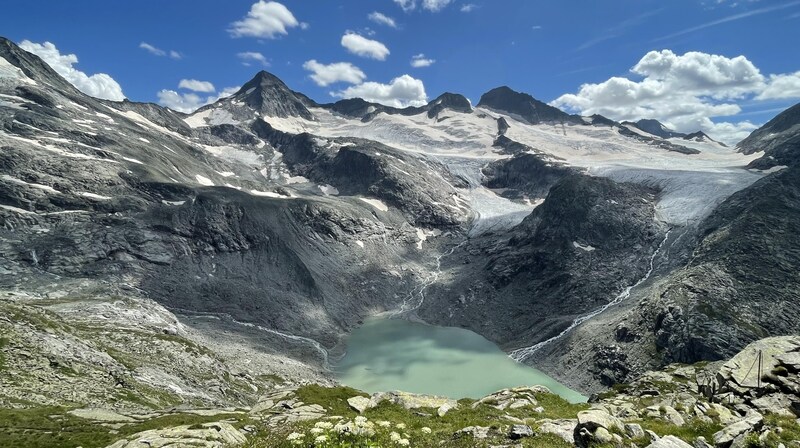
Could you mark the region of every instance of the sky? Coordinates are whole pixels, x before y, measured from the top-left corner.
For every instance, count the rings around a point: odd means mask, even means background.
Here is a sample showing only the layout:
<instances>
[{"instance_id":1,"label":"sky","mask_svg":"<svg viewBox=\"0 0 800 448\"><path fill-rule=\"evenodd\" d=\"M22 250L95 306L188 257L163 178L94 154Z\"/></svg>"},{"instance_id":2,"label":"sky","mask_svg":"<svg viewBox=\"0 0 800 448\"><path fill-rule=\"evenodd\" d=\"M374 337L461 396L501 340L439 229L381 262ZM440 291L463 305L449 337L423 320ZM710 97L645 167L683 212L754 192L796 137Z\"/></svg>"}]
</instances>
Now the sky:
<instances>
[{"instance_id":1,"label":"sky","mask_svg":"<svg viewBox=\"0 0 800 448\"><path fill-rule=\"evenodd\" d=\"M355 96L395 106L420 105L447 91L464 94L476 105L482 93L503 84L573 113L604 115L616 120L655 118L682 132L701 130L729 143L737 141L800 98L800 0L566 0L279 0L142 0L134 2L35 0L6 0L0 18L0 34L39 55L77 87L90 95L111 99L156 102L185 113L233 92L263 69L275 74L293 88L322 103Z\"/></svg>"}]
</instances>

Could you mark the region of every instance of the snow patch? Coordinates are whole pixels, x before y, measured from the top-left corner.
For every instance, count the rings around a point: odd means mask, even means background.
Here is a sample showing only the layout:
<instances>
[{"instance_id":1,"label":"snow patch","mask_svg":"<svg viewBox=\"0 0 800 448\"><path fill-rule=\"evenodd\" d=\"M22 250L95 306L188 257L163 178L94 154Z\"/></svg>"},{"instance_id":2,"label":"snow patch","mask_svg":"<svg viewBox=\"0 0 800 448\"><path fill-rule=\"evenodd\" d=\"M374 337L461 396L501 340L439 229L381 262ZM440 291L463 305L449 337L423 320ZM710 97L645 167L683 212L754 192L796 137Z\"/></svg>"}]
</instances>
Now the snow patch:
<instances>
[{"instance_id":1,"label":"snow patch","mask_svg":"<svg viewBox=\"0 0 800 448\"><path fill-rule=\"evenodd\" d=\"M81 192L80 195L81 196L92 199L97 200L111 200L112 198L113 197L105 196L89 192Z\"/></svg>"},{"instance_id":2,"label":"snow patch","mask_svg":"<svg viewBox=\"0 0 800 448\"><path fill-rule=\"evenodd\" d=\"M202 176L198 174L199 175L195 175L195 177L197 181L200 185L207 186L215 186L214 182L210 179L206 177Z\"/></svg>"},{"instance_id":3,"label":"snow patch","mask_svg":"<svg viewBox=\"0 0 800 448\"><path fill-rule=\"evenodd\" d=\"M17 67L13 65L4 58L0 57L0 79L12 79L28 84L34 85L37 83L26 76L22 70Z\"/></svg>"},{"instance_id":4,"label":"snow patch","mask_svg":"<svg viewBox=\"0 0 800 448\"><path fill-rule=\"evenodd\" d=\"M337 188L330 185L324 184L326 185L319 185L318 187L324 195L333 195L335 196L339 194L339 190Z\"/></svg>"},{"instance_id":5,"label":"snow patch","mask_svg":"<svg viewBox=\"0 0 800 448\"><path fill-rule=\"evenodd\" d=\"M161 200L162 204L172 206L179 206L184 205L186 201L173 201Z\"/></svg>"},{"instance_id":6,"label":"snow patch","mask_svg":"<svg viewBox=\"0 0 800 448\"><path fill-rule=\"evenodd\" d=\"M127 161L130 162L142 165L144 165L145 164L141 161L137 159L126 157L123 156L122 158Z\"/></svg>"},{"instance_id":7,"label":"snow patch","mask_svg":"<svg viewBox=\"0 0 800 448\"><path fill-rule=\"evenodd\" d=\"M781 171L782 170L788 168L788 166L784 165L777 165L779 166L774 166L766 170L763 170L753 169L750 171L757 172L763 174L770 174Z\"/></svg>"},{"instance_id":8,"label":"snow patch","mask_svg":"<svg viewBox=\"0 0 800 448\"><path fill-rule=\"evenodd\" d=\"M576 241L573 241L573 247L587 252L592 252L596 250L596 248L590 245L583 245Z\"/></svg>"},{"instance_id":9,"label":"snow patch","mask_svg":"<svg viewBox=\"0 0 800 448\"><path fill-rule=\"evenodd\" d=\"M359 240L355 241L355 242L359 247L364 248L365 246L363 241Z\"/></svg>"},{"instance_id":10,"label":"snow patch","mask_svg":"<svg viewBox=\"0 0 800 448\"><path fill-rule=\"evenodd\" d=\"M389 209L382 201L377 199L363 198L358 198L362 201L372 206L378 210L383 212L387 212Z\"/></svg>"},{"instance_id":11,"label":"snow patch","mask_svg":"<svg viewBox=\"0 0 800 448\"><path fill-rule=\"evenodd\" d=\"M249 190L252 195L272 198L283 199L287 199L291 197L289 196L281 195L281 194L273 192L254 190Z\"/></svg>"},{"instance_id":12,"label":"snow patch","mask_svg":"<svg viewBox=\"0 0 800 448\"><path fill-rule=\"evenodd\" d=\"M1 175L0 178L9 182L14 183L20 185L24 185L45 191L49 193L56 194L60 194L60 192L52 187L46 185L35 183L30 183L14 177L7 175Z\"/></svg>"}]
</instances>

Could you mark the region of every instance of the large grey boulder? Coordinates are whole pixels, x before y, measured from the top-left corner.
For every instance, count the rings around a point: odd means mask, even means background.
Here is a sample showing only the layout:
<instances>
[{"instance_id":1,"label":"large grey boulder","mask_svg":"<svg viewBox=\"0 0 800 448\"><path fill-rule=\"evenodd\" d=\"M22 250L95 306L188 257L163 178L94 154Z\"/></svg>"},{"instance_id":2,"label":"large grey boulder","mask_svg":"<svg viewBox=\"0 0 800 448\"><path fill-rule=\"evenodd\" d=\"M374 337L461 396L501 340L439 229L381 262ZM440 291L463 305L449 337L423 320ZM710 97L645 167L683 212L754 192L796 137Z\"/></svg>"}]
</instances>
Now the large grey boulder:
<instances>
[{"instance_id":1,"label":"large grey boulder","mask_svg":"<svg viewBox=\"0 0 800 448\"><path fill-rule=\"evenodd\" d=\"M751 343L722 366L718 373L718 379L721 385L725 386L735 391L742 391L758 387L760 380L760 376L770 372L781 364L780 360L785 354L800 351L800 336L783 336L762 339ZM761 371L758 370L759 353L761 353Z\"/></svg>"},{"instance_id":2,"label":"large grey boulder","mask_svg":"<svg viewBox=\"0 0 800 448\"><path fill-rule=\"evenodd\" d=\"M669 435L662 437L648 445L647 448L693 448L693 446L674 436Z\"/></svg>"},{"instance_id":3,"label":"large grey boulder","mask_svg":"<svg viewBox=\"0 0 800 448\"><path fill-rule=\"evenodd\" d=\"M509 438L513 440L518 440L523 438L532 437L534 433L531 427L527 425L522 425L516 424L511 427L508 434Z\"/></svg>"},{"instance_id":4,"label":"large grey boulder","mask_svg":"<svg viewBox=\"0 0 800 448\"><path fill-rule=\"evenodd\" d=\"M547 433L555 435L570 443L574 443L574 434L577 423L577 420L572 419L554 420L545 419L538 422L539 425L538 432L543 433Z\"/></svg>"},{"instance_id":5,"label":"large grey boulder","mask_svg":"<svg viewBox=\"0 0 800 448\"><path fill-rule=\"evenodd\" d=\"M108 446L107 448L165 448L170 447L201 448L232 448L244 445L247 441L246 437L229 423L221 422L203 424L198 427L185 425L141 432Z\"/></svg>"},{"instance_id":6,"label":"large grey boulder","mask_svg":"<svg viewBox=\"0 0 800 448\"><path fill-rule=\"evenodd\" d=\"M347 401L349 406L358 412L361 413L372 407L372 401L368 398L361 396L357 396L348 399Z\"/></svg>"},{"instance_id":7,"label":"large grey boulder","mask_svg":"<svg viewBox=\"0 0 800 448\"><path fill-rule=\"evenodd\" d=\"M611 430L624 431L624 423L604 410L598 409L591 409L578 413L578 423L574 431L574 443L580 447L588 447L597 443L609 443L614 440L614 435Z\"/></svg>"},{"instance_id":8,"label":"large grey boulder","mask_svg":"<svg viewBox=\"0 0 800 448\"><path fill-rule=\"evenodd\" d=\"M763 423L763 416L762 416L754 411L742 420L732 424L724 428L713 435L714 443L717 448L726 448L731 446L737 439L740 440L750 432L759 430Z\"/></svg>"}]
</instances>

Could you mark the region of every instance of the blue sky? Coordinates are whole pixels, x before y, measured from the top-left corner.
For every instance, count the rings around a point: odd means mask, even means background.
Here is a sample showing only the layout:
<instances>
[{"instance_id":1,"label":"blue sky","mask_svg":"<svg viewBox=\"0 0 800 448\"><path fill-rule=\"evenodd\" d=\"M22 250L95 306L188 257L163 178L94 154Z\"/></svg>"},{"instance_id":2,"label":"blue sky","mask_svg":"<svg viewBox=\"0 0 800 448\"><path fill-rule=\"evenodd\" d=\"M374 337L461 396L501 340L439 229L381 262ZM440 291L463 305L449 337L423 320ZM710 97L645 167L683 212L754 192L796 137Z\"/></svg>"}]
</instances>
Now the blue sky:
<instances>
[{"instance_id":1,"label":"blue sky","mask_svg":"<svg viewBox=\"0 0 800 448\"><path fill-rule=\"evenodd\" d=\"M0 34L17 42L29 41L26 48L61 57L60 62L87 74L108 73L130 100L156 102L187 110L214 98L228 88L242 85L262 68L278 75L291 87L321 102L335 101L338 97L358 94L391 104L413 104L446 91L462 93L476 103L482 93L503 84L577 113L601 112L618 120L654 116L683 131L696 126L730 141L738 138L800 99L800 0L626 0L592 1L487 0L282 0L278 3L252 0L189 0L112 2L106 0L58 1L29 0L6 2L0 21ZM412 68L412 57L423 54L429 66ZM62 57L71 53L77 56L77 64ZM655 85L655 90L672 89L672 94L648 90ZM184 82L181 89L181 80L194 80L212 84ZM40 46L46 42L54 44L48 50ZM241 53L251 53L251 59L242 59ZM714 66L714 73L698 73ZM317 67L317 81L310 76ZM264 60L252 59L257 52Z\"/></svg>"}]
</instances>

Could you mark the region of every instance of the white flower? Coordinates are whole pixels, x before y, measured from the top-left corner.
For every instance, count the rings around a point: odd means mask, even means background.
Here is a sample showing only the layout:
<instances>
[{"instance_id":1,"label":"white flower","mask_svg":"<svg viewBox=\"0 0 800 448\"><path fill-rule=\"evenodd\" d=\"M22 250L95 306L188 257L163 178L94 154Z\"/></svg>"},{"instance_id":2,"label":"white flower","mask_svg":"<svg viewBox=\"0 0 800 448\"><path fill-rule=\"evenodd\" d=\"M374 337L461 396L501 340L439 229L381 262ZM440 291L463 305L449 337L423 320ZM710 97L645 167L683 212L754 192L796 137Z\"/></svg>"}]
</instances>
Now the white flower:
<instances>
[{"instance_id":1,"label":"white flower","mask_svg":"<svg viewBox=\"0 0 800 448\"><path fill-rule=\"evenodd\" d=\"M328 439L327 436L323 435L316 437L314 442L316 443L314 444L321 444L325 443Z\"/></svg>"},{"instance_id":2,"label":"white flower","mask_svg":"<svg viewBox=\"0 0 800 448\"><path fill-rule=\"evenodd\" d=\"M353 432L353 427L352 423L348 422L349 423L337 423L333 428L334 431L340 434L351 433Z\"/></svg>"},{"instance_id":3,"label":"white flower","mask_svg":"<svg viewBox=\"0 0 800 448\"><path fill-rule=\"evenodd\" d=\"M432 431L431 428L427 427L423 427L422 426L421 431L426 434L431 434Z\"/></svg>"},{"instance_id":4,"label":"white flower","mask_svg":"<svg viewBox=\"0 0 800 448\"><path fill-rule=\"evenodd\" d=\"M403 423L398 423L397 425L396 423L396 428L401 430L406 428L406 425Z\"/></svg>"},{"instance_id":5,"label":"white flower","mask_svg":"<svg viewBox=\"0 0 800 448\"><path fill-rule=\"evenodd\" d=\"M387 421L380 421L379 420L378 425L382 427L387 427L391 426L391 422Z\"/></svg>"},{"instance_id":6,"label":"white flower","mask_svg":"<svg viewBox=\"0 0 800 448\"><path fill-rule=\"evenodd\" d=\"M400 439L401 441L401 436L396 432L391 432L390 435L390 440L393 442L398 442Z\"/></svg>"},{"instance_id":7,"label":"white flower","mask_svg":"<svg viewBox=\"0 0 800 448\"><path fill-rule=\"evenodd\" d=\"M324 421L320 421L315 423L315 428L319 428L327 430L333 428L333 424L329 422Z\"/></svg>"},{"instance_id":8,"label":"white flower","mask_svg":"<svg viewBox=\"0 0 800 448\"><path fill-rule=\"evenodd\" d=\"M299 433L295 432L293 432L287 436L287 441L293 441L301 439L304 437L304 434Z\"/></svg>"},{"instance_id":9,"label":"white flower","mask_svg":"<svg viewBox=\"0 0 800 448\"><path fill-rule=\"evenodd\" d=\"M324 429L316 427L309 429L309 432L316 435L321 434L324 432Z\"/></svg>"},{"instance_id":10,"label":"white flower","mask_svg":"<svg viewBox=\"0 0 800 448\"><path fill-rule=\"evenodd\" d=\"M362 426L366 425L367 421L368 421L366 417L361 416L357 416L354 420L355 424L361 426Z\"/></svg>"},{"instance_id":11,"label":"white flower","mask_svg":"<svg viewBox=\"0 0 800 448\"><path fill-rule=\"evenodd\" d=\"M410 443L408 439L407 438L403 438L401 439L396 441L397 444L401 446L409 446Z\"/></svg>"}]
</instances>

